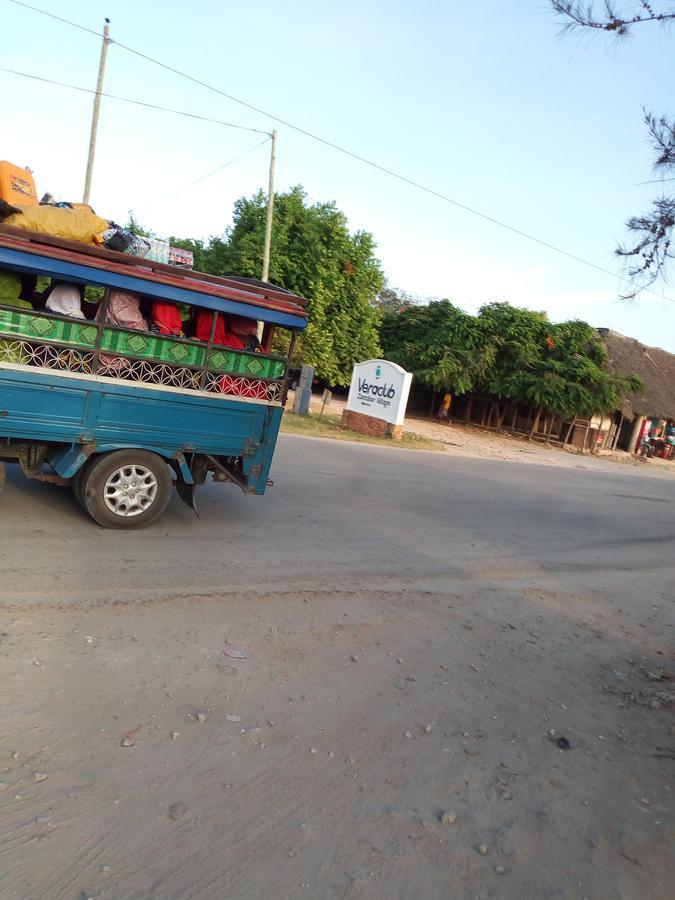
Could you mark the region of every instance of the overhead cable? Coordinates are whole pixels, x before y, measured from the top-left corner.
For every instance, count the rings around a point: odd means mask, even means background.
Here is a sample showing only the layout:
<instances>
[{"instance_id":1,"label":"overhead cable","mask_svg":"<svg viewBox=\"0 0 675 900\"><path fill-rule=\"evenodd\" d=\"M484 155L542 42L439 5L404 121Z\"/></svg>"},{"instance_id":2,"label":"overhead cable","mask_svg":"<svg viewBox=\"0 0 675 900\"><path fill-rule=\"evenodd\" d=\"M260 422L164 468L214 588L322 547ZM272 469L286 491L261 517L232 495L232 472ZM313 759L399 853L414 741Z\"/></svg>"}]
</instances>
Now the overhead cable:
<instances>
[{"instance_id":1,"label":"overhead cable","mask_svg":"<svg viewBox=\"0 0 675 900\"><path fill-rule=\"evenodd\" d=\"M144 211L167 201L180 194L236 162L270 141L271 137L267 137L262 141L214 169L203 175L187 185L158 200L154 201L141 210Z\"/></svg>"},{"instance_id":2,"label":"overhead cable","mask_svg":"<svg viewBox=\"0 0 675 900\"><path fill-rule=\"evenodd\" d=\"M110 41L130 53L180 77L215 93L338 152L462 210L491 223L529 241L627 284L634 285L633 280L603 267L595 263L457 200L420 182L414 180L303 128L262 108L241 99L221 89L125 44L115 39ZM103 33L98 32L19 0L8 0L13 4L26 8L100 37ZM644 291L655 295L665 300L675 302L672 298L649 287L643 287Z\"/></svg>"},{"instance_id":3,"label":"overhead cable","mask_svg":"<svg viewBox=\"0 0 675 900\"><path fill-rule=\"evenodd\" d=\"M105 92L100 92L101 97L173 114L223 126L265 135L271 137L270 133L263 130L253 128L172 108L162 106L152 103ZM33 80L89 94L97 94L95 90L16 70L0 66L0 71Z\"/></svg>"}]
</instances>

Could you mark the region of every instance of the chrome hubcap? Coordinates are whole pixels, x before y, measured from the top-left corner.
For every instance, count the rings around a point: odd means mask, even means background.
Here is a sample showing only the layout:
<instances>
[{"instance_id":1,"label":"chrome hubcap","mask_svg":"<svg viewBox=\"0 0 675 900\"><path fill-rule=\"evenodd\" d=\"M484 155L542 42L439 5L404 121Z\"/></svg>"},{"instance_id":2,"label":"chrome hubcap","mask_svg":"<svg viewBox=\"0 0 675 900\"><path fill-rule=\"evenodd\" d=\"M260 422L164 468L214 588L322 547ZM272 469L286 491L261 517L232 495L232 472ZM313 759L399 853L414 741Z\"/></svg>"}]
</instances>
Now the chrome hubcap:
<instances>
[{"instance_id":1,"label":"chrome hubcap","mask_svg":"<svg viewBox=\"0 0 675 900\"><path fill-rule=\"evenodd\" d=\"M139 515L148 509L156 499L158 488L157 480L152 471L143 466L135 465L126 465L116 470L108 477L103 490L104 501L108 509L120 517L131 517Z\"/></svg>"}]
</instances>

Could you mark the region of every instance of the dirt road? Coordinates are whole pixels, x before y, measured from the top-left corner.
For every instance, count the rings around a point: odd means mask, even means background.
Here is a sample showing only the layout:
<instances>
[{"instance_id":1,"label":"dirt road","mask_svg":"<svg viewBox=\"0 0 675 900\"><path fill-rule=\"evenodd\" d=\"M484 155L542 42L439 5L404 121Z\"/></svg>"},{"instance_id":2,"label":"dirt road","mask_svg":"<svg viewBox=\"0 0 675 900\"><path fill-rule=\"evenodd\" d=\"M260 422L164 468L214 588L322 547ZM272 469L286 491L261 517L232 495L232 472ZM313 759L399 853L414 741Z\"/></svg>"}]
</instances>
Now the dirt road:
<instances>
[{"instance_id":1,"label":"dirt road","mask_svg":"<svg viewBox=\"0 0 675 900\"><path fill-rule=\"evenodd\" d=\"M200 521L175 500L159 527L133 536L101 531L80 515L68 494L10 476L0 503L1 622L0 627L0 896L5 900L343 898L664 900L671 896L675 738L672 710L675 485L672 479L598 462L576 468L482 460L288 437L282 439L269 496L254 500L220 485L204 489Z\"/></svg>"},{"instance_id":2,"label":"dirt road","mask_svg":"<svg viewBox=\"0 0 675 900\"><path fill-rule=\"evenodd\" d=\"M554 440L549 444L538 441L530 441L522 434L513 434L507 431L495 431L472 424L468 425L454 419L442 423L432 416L410 411L405 415L404 431L442 443L446 452L455 456L498 460L560 466L576 466L583 462L591 466L599 460L617 465L628 466L644 471L659 470L659 474L675 478L675 463L658 458L647 459L618 451L611 452L603 450L598 455L582 454L569 448L565 449ZM328 408L329 412L339 418L346 404L346 396L335 395ZM320 414L322 406L322 395L314 394L311 400L312 413ZM287 405L287 410L292 410L294 395L291 391Z\"/></svg>"}]
</instances>

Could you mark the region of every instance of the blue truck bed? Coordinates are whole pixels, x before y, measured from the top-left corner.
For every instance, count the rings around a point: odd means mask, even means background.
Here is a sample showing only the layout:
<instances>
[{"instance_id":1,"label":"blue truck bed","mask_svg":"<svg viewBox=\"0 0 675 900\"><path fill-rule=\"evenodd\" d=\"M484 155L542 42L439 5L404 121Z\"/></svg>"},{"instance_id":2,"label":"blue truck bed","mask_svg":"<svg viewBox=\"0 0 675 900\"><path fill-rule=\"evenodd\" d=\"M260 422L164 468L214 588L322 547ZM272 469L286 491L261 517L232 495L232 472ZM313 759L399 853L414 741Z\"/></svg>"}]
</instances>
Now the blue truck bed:
<instances>
[{"instance_id":1,"label":"blue truck bed","mask_svg":"<svg viewBox=\"0 0 675 900\"><path fill-rule=\"evenodd\" d=\"M0 263L30 296L0 301L0 483L5 462L19 463L26 477L71 485L76 499L98 524L112 528L137 528L154 522L167 505L173 486L187 504L195 508L194 490L210 476L217 482L230 482L250 494L264 494L282 416L295 337L307 324L306 300L278 286L256 280L179 271L169 266L0 225ZM38 276L51 276L51 291L59 282L102 287L105 293L94 319L80 315L63 316L44 309L45 296L23 283ZM194 318L207 312L212 322L209 339L151 330L148 323L155 303L187 303L190 336L200 334ZM146 329L107 318L111 297L121 293L136 307ZM281 327L291 332L284 358L273 352L274 329ZM258 344L232 339L243 326L242 334L255 334L257 321L262 337ZM232 324L233 332L225 339L225 323ZM216 337L219 318L223 337Z\"/></svg>"},{"instance_id":2,"label":"blue truck bed","mask_svg":"<svg viewBox=\"0 0 675 900\"><path fill-rule=\"evenodd\" d=\"M50 453L46 460L59 475L65 478L73 477L90 455L130 447L142 448L179 463L181 455L196 453L227 457L241 457L247 493L264 494L282 414L282 408L243 398L234 399L226 395L202 395L165 387L138 386L95 376L46 373L31 367L6 366L0 362L0 436L15 441L27 440L50 443Z\"/></svg>"}]
</instances>

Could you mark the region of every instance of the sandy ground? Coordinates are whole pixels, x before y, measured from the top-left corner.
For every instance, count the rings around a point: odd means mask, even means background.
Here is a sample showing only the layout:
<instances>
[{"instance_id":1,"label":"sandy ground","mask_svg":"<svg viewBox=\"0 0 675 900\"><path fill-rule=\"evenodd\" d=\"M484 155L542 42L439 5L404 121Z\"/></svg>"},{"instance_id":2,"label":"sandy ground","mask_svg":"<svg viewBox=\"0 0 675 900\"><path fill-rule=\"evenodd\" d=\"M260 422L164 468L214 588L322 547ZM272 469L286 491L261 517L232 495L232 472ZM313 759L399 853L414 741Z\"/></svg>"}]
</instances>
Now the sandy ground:
<instances>
[{"instance_id":1,"label":"sandy ground","mask_svg":"<svg viewBox=\"0 0 675 900\"><path fill-rule=\"evenodd\" d=\"M67 493L11 475L0 503L0 552L3 575L0 638L0 897L7 900L163 900L167 898L388 898L663 900L672 896L674 758L672 655L675 489L670 479L601 462L582 468L471 459L286 436L280 441L273 492L258 501L218 485L204 488L199 521L175 499L159 527L133 536L102 531L82 517Z\"/></svg>"}]
</instances>

